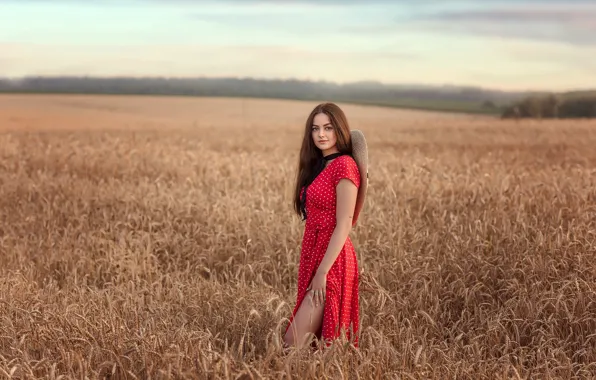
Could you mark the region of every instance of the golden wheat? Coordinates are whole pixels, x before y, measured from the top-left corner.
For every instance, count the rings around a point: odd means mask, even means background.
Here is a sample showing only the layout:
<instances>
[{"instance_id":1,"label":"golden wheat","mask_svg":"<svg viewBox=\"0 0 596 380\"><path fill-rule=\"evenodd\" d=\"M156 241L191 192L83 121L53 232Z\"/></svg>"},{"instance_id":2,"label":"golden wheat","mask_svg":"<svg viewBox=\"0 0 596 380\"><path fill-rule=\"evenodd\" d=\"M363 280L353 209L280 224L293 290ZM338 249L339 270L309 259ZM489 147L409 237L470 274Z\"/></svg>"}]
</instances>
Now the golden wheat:
<instances>
[{"instance_id":1,"label":"golden wheat","mask_svg":"<svg viewBox=\"0 0 596 380\"><path fill-rule=\"evenodd\" d=\"M294 303L302 224L290 211L294 173L304 119L315 104L274 100L65 96L1 96L0 109L0 376L20 378L144 378L253 379L265 378L426 379L513 379L588 378L596 375L596 123L587 121L503 121L487 118L343 105L353 127L364 131L369 142L371 173L366 209L352 235L361 267L361 346L358 350L339 344L322 353L298 352L281 355L279 335Z\"/></svg>"}]
</instances>

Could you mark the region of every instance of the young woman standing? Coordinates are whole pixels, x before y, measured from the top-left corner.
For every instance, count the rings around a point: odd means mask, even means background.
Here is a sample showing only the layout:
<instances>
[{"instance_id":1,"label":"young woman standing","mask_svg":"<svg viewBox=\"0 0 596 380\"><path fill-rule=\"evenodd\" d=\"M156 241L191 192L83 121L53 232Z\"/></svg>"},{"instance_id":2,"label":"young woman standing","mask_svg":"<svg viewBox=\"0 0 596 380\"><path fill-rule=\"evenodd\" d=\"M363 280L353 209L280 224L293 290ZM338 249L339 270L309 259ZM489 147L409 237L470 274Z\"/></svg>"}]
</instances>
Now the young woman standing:
<instances>
[{"instance_id":1,"label":"young woman standing","mask_svg":"<svg viewBox=\"0 0 596 380\"><path fill-rule=\"evenodd\" d=\"M357 163L353 157L353 137L344 112L334 103L323 103L314 108L307 120L300 155L294 202L295 211L306 221L301 248L298 276L298 288L296 304L284 337L285 346L305 346L309 333L328 343L344 334L357 346L359 322L358 265L355 251L349 236L352 227L355 223L363 203L364 193L359 191L361 184L361 174Z\"/></svg>"}]
</instances>

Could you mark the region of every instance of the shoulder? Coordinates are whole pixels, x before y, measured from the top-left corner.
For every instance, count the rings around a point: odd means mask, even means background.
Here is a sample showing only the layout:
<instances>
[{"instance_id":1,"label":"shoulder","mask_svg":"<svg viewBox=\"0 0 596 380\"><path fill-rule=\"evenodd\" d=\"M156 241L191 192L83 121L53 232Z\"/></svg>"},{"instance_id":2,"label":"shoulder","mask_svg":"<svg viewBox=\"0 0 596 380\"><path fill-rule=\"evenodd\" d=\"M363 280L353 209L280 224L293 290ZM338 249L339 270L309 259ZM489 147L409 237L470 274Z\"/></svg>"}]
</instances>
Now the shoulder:
<instances>
[{"instance_id":1,"label":"shoulder","mask_svg":"<svg viewBox=\"0 0 596 380\"><path fill-rule=\"evenodd\" d=\"M340 162L344 162L348 164L356 164L355 160L354 159L351 155L347 154L345 154L337 158Z\"/></svg>"},{"instance_id":2,"label":"shoulder","mask_svg":"<svg viewBox=\"0 0 596 380\"><path fill-rule=\"evenodd\" d=\"M335 164L334 172L335 184L337 184L342 178L346 178L351 180L359 187L360 178L359 171L356 161L349 155L344 155L337 158Z\"/></svg>"},{"instance_id":3,"label":"shoulder","mask_svg":"<svg viewBox=\"0 0 596 380\"><path fill-rule=\"evenodd\" d=\"M338 161L336 164L336 171L339 171L349 169L354 169L358 170L357 164L356 162L352 156L346 154L341 156L336 159Z\"/></svg>"},{"instance_id":4,"label":"shoulder","mask_svg":"<svg viewBox=\"0 0 596 380\"><path fill-rule=\"evenodd\" d=\"M345 154L341 156L335 159L334 159L332 163L334 163L336 167L338 167L350 165L356 165L356 163L352 156L347 154Z\"/></svg>"}]
</instances>

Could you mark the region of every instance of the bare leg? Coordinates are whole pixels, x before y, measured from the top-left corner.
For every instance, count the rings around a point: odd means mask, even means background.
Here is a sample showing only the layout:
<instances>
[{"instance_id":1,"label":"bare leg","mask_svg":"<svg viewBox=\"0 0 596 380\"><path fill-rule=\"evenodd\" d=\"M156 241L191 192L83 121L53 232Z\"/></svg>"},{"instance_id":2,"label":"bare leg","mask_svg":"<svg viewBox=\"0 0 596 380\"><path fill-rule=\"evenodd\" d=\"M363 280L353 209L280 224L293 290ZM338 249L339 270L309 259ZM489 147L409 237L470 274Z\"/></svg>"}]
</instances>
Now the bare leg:
<instances>
[{"instance_id":1,"label":"bare leg","mask_svg":"<svg viewBox=\"0 0 596 380\"><path fill-rule=\"evenodd\" d=\"M284 339L285 345L292 346L302 347L306 344L308 336L306 335L309 333L315 334L321 327L324 308L324 305L315 306L312 304L310 294L307 294L304 298L294 318L285 335Z\"/></svg>"}]
</instances>

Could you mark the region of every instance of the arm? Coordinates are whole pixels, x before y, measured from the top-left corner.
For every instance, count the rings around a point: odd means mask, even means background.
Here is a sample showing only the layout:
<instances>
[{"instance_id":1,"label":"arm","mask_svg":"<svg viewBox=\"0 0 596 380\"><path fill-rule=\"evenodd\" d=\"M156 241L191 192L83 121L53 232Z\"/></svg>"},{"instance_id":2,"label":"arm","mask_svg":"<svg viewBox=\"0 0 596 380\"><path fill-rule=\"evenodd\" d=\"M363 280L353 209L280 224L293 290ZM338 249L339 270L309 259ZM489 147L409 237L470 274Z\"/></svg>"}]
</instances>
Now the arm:
<instances>
[{"instance_id":1,"label":"arm","mask_svg":"<svg viewBox=\"0 0 596 380\"><path fill-rule=\"evenodd\" d=\"M323 259L318 267L317 272L323 275L327 274L331 268L344 245L352 227L352 221L358 190L355 184L350 180L345 178L340 180L336 188L337 193L336 204L336 225Z\"/></svg>"},{"instance_id":2,"label":"arm","mask_svg":"<svg viewBox=\"0 0 596 380\"><path fill-rule=\"evenodd\" d=\"M309 290L311 295L311 301L315 307L325 304L326 284L327 275L335 262L344 245L352 227L353 216L358 192L359 181L358 170L354 162L345 159L337 169L335 182L336 190L336 225L324 256L307 290Z\"/></svg>"}]
</instances>

